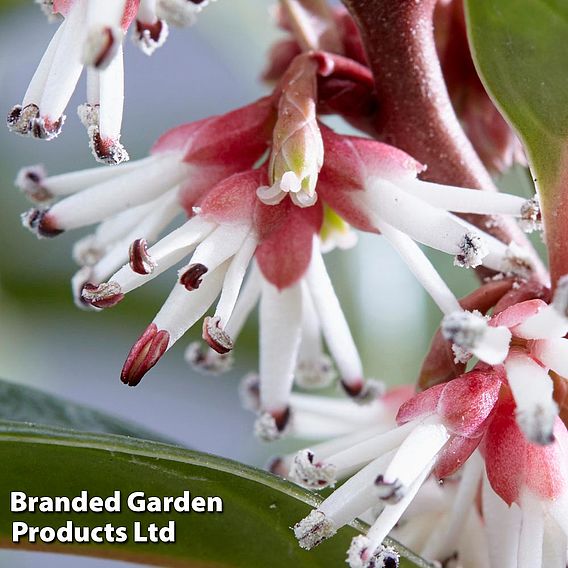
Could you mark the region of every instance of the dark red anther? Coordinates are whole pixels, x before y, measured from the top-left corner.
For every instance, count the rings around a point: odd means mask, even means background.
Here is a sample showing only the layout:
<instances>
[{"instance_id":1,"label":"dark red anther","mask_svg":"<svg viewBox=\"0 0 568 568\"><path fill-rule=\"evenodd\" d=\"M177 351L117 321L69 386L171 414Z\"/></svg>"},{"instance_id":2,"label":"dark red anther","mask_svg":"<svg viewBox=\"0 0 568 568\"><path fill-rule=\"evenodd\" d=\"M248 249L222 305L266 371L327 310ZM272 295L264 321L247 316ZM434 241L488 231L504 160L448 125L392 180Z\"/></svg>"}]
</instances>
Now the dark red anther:
<instances>
[{"instance_id":1,"label":"dark red anther","mask_svg":"<svg viewBox=\"0 0 568 568\"><path fill-rule=\"evenodd\" d=\"M58 228L53 217L49 215L49 209L40 209L34 208L25 213L22 218L23 224L39 237L48 238L54 237L64 232L63 230Z\"/></svg>"},{"instance_id":2,"label":"dark red anther","mask_svg":"<svg viewBox=\"0 0 568 568\"><path fill-rule=\"evenodd\" d=\"M208 268L202 264L197 263L190 265L188 269L182 274L180 278L180 282L188 291L192 291L198 289L202 281L202 276L208 272Z\"/></svg>"},{"instance_id":3,"label":"dark red anther","mask_svg":"<svg viewBox=\"0 0 568 568\"><path fill-rule=\"evenodd\" d=\"M102 283L97 285L88 282L83 285L81 296L82 301L87 304L101 309L113 307L121 301L124 297L119 284L115 282L111 281L106 283Z\"/></svg>"},{"instance_id":4,"label":"dark red anther","mask_svg":"<svg viewBox=\"0 0 568 568\"><path fill-rule=\"evenodd\" d=\"M286 407L284 410L276 412L271 412L271 416L273 417L276 427L279 432L283 432L288 424L290 419L291 413L290 408Z\"/></svg>"},{"instance_id":5,"label":"dark red anther","mask_svg":"<svg viewBox=\"0 0 568 568\"><path fill-rule=\"evenodd\" d=\"M136 386L147 372L159 361L167 349L169 343L170 335L166 330L158 330L156 324L152 322L132 348L129 353L121 373L121 381L129 386Z\"/></svg>"},{"instance_id":6,"label":"dark red anther","mask_svg":"<svg viewBox=\"0 0 568 568\"><path fill-rule=\"evenodd\" d=\"M203 322L202 337L213 350L220 354L225 354L229 352L233 349L234 345L232 338L220 327L220 319L217 317L212 318L210 317L206 317Z\"/></svg>"},{"instance_id":7,"label":"dark red anther","mask_svg":"<svg viewBox=\"0 0 568 568\"><path fill-rule=\"evenodd\" d=\"M130 245L129 252L129 263L132 270L138 274L145 275L151 274L155 268L156 264L148 253L148 244L146 239L137 239Z\"/></svg>"}]
</instances>

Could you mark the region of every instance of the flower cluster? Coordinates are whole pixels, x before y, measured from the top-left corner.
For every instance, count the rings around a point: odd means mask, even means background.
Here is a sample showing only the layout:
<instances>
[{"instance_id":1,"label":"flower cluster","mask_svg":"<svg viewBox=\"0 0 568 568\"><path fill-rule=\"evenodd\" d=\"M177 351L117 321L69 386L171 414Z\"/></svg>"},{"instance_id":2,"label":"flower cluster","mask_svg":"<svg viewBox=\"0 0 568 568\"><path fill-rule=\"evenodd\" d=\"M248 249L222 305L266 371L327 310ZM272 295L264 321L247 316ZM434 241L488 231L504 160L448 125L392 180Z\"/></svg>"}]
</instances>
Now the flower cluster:
<instances>
[{"instance_id":1,"label":"flower cluster","mask_svg":"<svg viewBox=\"0 0 568 568\"><path fill-rule=\"evenodd\" d=\"M204 8L209 0L116 0L110 3L97 0L37 0L49 19L62 19L33 76L20 104L13 107L7 118L8 129L18 134L46 140L51 140L59 135L66 117L64 112L84 68L87 69L87 102L78 108L79 117L87 131L91 150L96 160L107 164L118 164L129 159L128 153L120 142L124 92L123 41L128 29L132 28L132 40L145 54L150 55L166 41L169 23L175 26L187 26L193 22L197 13Z\"/></svg>"},{"instance_id":2,"label":"flower cluster","mask_svg":"<svg viewBox=\"0 0 568 568\"><path fill-rule=\"evenodd\" d=\"M42 239L75 229L94 226L92 233L76 242L73 255L80 268L71 282L77 306L92 310L108 309L163 272L178 267L171 293L128 353L120 376L123 383L135 387L187 330L199 324L203 341L188 345L186 361L204 373L221 373L231 368L233 351L247 319L258 305L259 369L243 381L243 401L256 415L255 434L267 442L288 434L316 442L309 448L272 460L270 470L316 491L347 480L293 529L301 547L312 548L358 517L372 524L368 533L354 538L346 560L352 568L394 567L398 561L397 551L382 544L389 532L427 559L454 566L566 567L568 530L568 435L566 427L568 356L568 276L548 283L527 244L494 229L504 218L527 232L542 230L539 199L423 180L427 165L395 145L376 121L381 105L358 28L345 10L332 11L324 1L283 0L277 16L287 36L273 48L264 78L276 82L270 95L233 111L174 128L159 138L146 158L129 162L119 141L122 106L122 38L131 25L136 43L149 55L166 39L168 23L185 26L207 2L180 0L123 0L103 9L97 0L54 1L47 10L64 18L22 101L9 115L8 126L18 133L49 139L59 134L67 103L84 65L88 70L88 101L80 110L96 158L115 165L51 176L41 164L21 169L15 184L36 204L22 216L24 225ZM418 392L411 386L388 389L368 377L325 264L324 254L336 246L346 249L356 244L356 231L372 233L390 244L444 314L421 372ZM437 47L451 96L474 146L492 170L509 167L518 141L487 98L476 75L460 80L453 45L465 46L459 1L442 2L436 14ZM469 296L459 301L425 254L422 245L448 255L457 269L474 269L485 282ZM345 135L323 123L323 115L334 113L372 137ZM338 382L342 398L296 392L293 388L318 389ZM466 101L458 93L474 93Z\"/></svg>"}]
</instances>

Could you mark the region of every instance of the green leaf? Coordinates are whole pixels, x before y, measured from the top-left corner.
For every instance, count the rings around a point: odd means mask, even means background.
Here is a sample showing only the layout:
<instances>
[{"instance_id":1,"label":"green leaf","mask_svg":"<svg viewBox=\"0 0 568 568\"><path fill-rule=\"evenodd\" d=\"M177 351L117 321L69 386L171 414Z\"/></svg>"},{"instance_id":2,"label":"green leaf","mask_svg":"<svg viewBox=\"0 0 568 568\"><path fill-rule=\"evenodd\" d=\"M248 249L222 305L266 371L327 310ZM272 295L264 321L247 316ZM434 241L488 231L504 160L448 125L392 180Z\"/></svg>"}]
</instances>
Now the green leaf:
<instances>
[{"instance_id":1,"label":"green leaf","mask_svg":"<svg viewBox=\"0 0 568 568\"><path fill-rule=\"evenodd\" d=\"M29 422L46 425L63 427L80 431L117 434L171 443L173 442L165 437L128 422L109 415L46 393L31 387L13 383L0 379L0 420L6 421Z\"/></svg>"},{"instance_id":2,"label":"green leaf","mask_svg":"<svg viewBox=\"0 0 568 568\"><path fill-rule=\"evenodd\" d=\"M3 465L0 481L0 501L3 510L0 516L0 546L35 550L46 547L30 543L12 544L11 539L12 523L19 520L33 526L61 527L69 520L77 526L95 527L111 523L115 526L126 526L131 536L134 521L165 526L170 519L176 522L176 543L134 543L131 539L125 544L49 544L49 551L122 559L156 566L195 567L204 568L268 566L272 568L342 566L351 537L366 528L360 523L342 529L335 537L309 552L299 549L290 527L320 502L320 497L265 472L230 461L162 444L109 435L98 435L24 424L0 423L0 461ZM84 489L92 496L108 497L120 489L122 497L122 512L109 514L79 513L9 513L9 492L18 490L33 496L77 496ZM224 504L223 513L136 513L129 510L124 501L131 492L142 491L148 496L178 496L188 489L193 496L221 496ZM401 561L401 567L429 566L399 547L400 552L410 559Z\"/></svg>"},{"instance_id":3,"label":"green leaf","mask_svg":"<svg viewBox=\"0 0 568 568\"><path fill-rule=\"evenodd\" d=\"M568 253L564 244L568 235L566 218L558 212L567 211L568 201L568 62L566 51L568 43L568 1L561 0L465 0L468 32L476 66L488 91L503 113L519 134L525 146L541 200L545 222L553 282L561 275L568 272Z\"/></svg>"}]
</instances>

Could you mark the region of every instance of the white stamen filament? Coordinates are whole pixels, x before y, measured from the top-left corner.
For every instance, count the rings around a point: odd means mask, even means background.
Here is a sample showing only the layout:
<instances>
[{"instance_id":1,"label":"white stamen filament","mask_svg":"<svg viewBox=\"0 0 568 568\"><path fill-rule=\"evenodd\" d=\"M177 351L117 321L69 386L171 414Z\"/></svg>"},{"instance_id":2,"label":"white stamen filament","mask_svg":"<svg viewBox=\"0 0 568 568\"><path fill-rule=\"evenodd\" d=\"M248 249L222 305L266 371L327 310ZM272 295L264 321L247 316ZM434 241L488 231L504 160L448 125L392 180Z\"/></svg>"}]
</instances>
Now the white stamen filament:
<instances>
[{"instance_id":1,"label":"white stamen filament","mask_svg":"<svg viewBox=\"0 0 568 568\"><path fill-rule=\"evenodd\" d=\"M105 181L90 187L82 192L71 196L55 204L50 211L50 216L55 219L58 228L66 230L78 228L99 222L117 213L149 201L156 198L177 185L190 173L191 169L188 165L179 161L178 153L162 155L147 168L136 168L116 178Z\"/></svg>"},{"instance_id":2,"label":"white stamen filament","mask_svg":"<svg viewBox=\"0 0 568 568\"><path fill-rule=\"evenodd\" d=\"M475 189L469 189L412 179L399 183L402 189L413 196L426 202L435 207L458 213L469 213L487 215L508 215L519 217L523 206L527 202L524 198L509 194L498 192L485 192Z\"/></svg>"},{"instance_id":3,"label":"white stamen filament","mask_svg":"<svg viewBox=\"0 0 568 568\"><path fill-rule=\"evenodd\" d=\"M183 259L203 240L215 229L216 225L199 217L194 217L180 227L164 237L154 245L148 249L148 253L157 265L153 272L147 275L134 273L128 263L110 278L119 284L124 294L135 289L156 277Z\"/></svg>"},{"instance_id":4,"label":"white stamen filament","mask_svg":"<svg viewBox=\"0 0 568 568\"><path fill-rule=\"evenodd\" d=\"M220 224L197 247L188 264L181 268L178 272L180 279L188 269L193 265L200 264L206 267L210 271L214 269L222 263L236 254L242 246L250 231L250 226L247 224L231 225Z\"/></svg>"},{"instance_id":5,"label":"white stamen filament","mask_svg":"<svg viewBox=\"0 0 568 568\"><path fill-rule=\"evenodd\" d=\"M149 243L154 242L161 231L181 212L181 208L178 204L177 199L177 192L175 188L154 202L154 210L143 219L141 223L122 239L117 242L101 259L93 268L92 275L92 283L99 283L107 279L128 260L129 250L130 244L137 239L143 238Z\"/></svg>"},{"instance_id":6,"label":"white stamen filament","mask_svg":"<svg viewBox=\"0 0 568 568\"><path fill-rule=\"evenodd\" d=\"M328 387L337 375L330 359L323 352L321 329L318 316L305 281L302 285L303 308L302 321L302 335L295 375L295 381L298 386L309 389Z\"/></svg>"},{"instance_id":7,"label":"white stamen filament","mask_svg":"<svg viewBox=\"0 0 568 568\"><path fill-rule=\"evenodd\" d=\"M167 330L170 334L168 349L190 328L202 317L215 300L221 290L223 282L229 263L225 262L215 270L204 275L202 283L198 289L189 292L182 286L176 283L172 291L153 321L160 330Z\"/></svg>"},{"instance_id":8,"label":"white stamen filament","mask_svg":"<svg viewBox=\"0 0 568 568\"><path fill-rule=\"evenodd\" d=\"M232 259L224 281L223 288L214 316L220 318L220 325L225 328L235 308L246 272L256 249L258 242L255 232L250 232L245 238L240 248Z\"/></svg>"},{"instance_id":9,"label":"white stamen filament","mask_svg":"<svg viewBox=\"0 0 568 568\"><path fill-rule=\"evenodd\" d=\"M339 302L328 274L319 247L319 239L314 237L311 262L305 276L305 280L307 284L317 313L320 321L327 346L336 364L342 379L348 385L355 385L363 381L363 371L360 357Z\"/></svg>"},{"instance_id":10,"label":"white stamen filament","mask_svg":"<svg viewBox=\"0 0 568 568\"><path fill-rule=\"evenodd\" d=\"M380 222L379 229L384 236L398 253L411 271L420 283L429 294L444 314L448 314L462 309L457 299L426 256L417 244L408 236L385 222Z\"/></svg>"},{"instance_id":11,"label":"white stamen filament","mask_svg":"<svg viewBox=\"0 0 568 568\"><path fill-rule=\"evenodd\" d=\"M519 537L521 529L521 512L519 507L515 504L508 506L493 490L486 475L483 476L482 505L488 540L491 566L502 568L518 568Z\"/></svg>"},{"instance_id":12,"label":"white stamen filament","mask_svg":"<svg viewBox=\"0 0 568 568\"><path fill-rule=\"evenodd\" d=\"M381 483L377 482L377 487L380 497L392 502L396 502L402 498L423 470L433 461L449 439L450 434L447 428L440 422L438 417L434 416L417 425L409 423L413 428L409 435L405 438L382 477Z\"/></svg>"},{"instance_id":13,"label":"white stamen filament","mask_svg":"<svg viewBox=\"0 0 568 568\"><path fill-rule=\"evenodd\" d=\"M518 568L531 568L542 566L542 559L544 532L544 513L542 504L538 498L525 490L521 496L521 527L519 539Z\"/></svg>"},{"instance_id":14,"label":"white stamen filament","mask_svg":"<svg viewBox=\"0 0 568 568\"><path fill-rule=\"evenodd\" d=\"M123 112L124 98L124 76L123 47L120 45L116 54L106 69L100 72L100 98L99 121L100 136L103 140L108 139L115 141L119 140L120 136Z\"/></svg>"},{"instance_id":15,"label":"white stamen filament","mask_svg":"<svg viewBox=\"0 0 568 568\"><path fill-rule=\"evenodd\" d=\"M373 501L374 481L379 472L382 471L392 456L393 452L390 452L375 459L333 492L317 509L327 517L339 528L351 522L369 508L369 503Z\"/></svg>"},{"instance_id":16,"label":"white stamen filament","mask_svg":"<svg viewBox=\"0 0 568 568\"><path fill-rule=\"evenodd\" d=\"M148 167L155 162L160 160L160 155L154 155L146 158L115 166L111 168L102 166L48 177L41 181L41 185L47 189L53 196L64 196L76 193L84 190L92 186L98 185L108 181L116 179L134 170Z\"/></svg>"},{"instance_id":17,"label":"white stamen filament","mask_svg":"<svg viewBox=\"0 0 568 568\"><path fill-rule=\"evenodd\" d=\"M87 6L87 0L76 0L66 17L48 75L46 79L41 99L39 105L41 116L56 121L62 116L81 74L83 67L80 55L80 47L84 41Z\"/></svg>"},{"instance_id":18,"label":"white stamen filament","mask_svg":"<svg viewBox=\"0 0 568 568\"><path fill-rule=\"evenodd\" d=\"M336 466L339 478L343 476L342 470L361 466L366 464L373 460L376 456L384 454L404 444L405 439L411 434L416 425L411 422L390 430L388 430L371 438L362 441L336 454L330 455L325 461Z\"/></svg>"},{"instance_id":19,"label":"white stamen filament","mask_svg":"<svg viewBox=\"0 0 568 568\"><path fill-rule=\"evenodd\" d=\"M374 524L372 525L367 534L371 547L371 552L376 550L394 527L414 498L422 485L429 475L434 465L434 459L419 474L408 488L404 496L395 505L386 505Z\"/></svg>"},{"instance_id":20,"label":"white stamen filament","mask_svg":"<svg viewBox=\"0 0 568 568\"><path fill-rule=\"evenodd\" d=\"M236 304L227 324L224 329L235 342L240 333L248 317L258 302L261 294L261 278L259 269L256 263L252 260L250 270L247 278L238 297Z\"/></svg>"},{"instance_id":21,"label":"white stamen filament","mask_svg":"<svg viewBox=\"0 0 568 568\"><path fill-rule=\"evenodd\" d=\"M56 51L63 33L66 22L61 23L50 42L34 74L24 95L22 103L22 107L32 104L39 106L42 94L49 75Z\"/></svg>"},{"instance_id":22,"label":"white stamen filament","mask_svg":"<svg viewBox=\"0 0 568 568\"><path fill-rule=\"evenodd\" d=\"M300 339L301 327L302 298L300 285L296 284L280 291L267 281L263 280L260 307L260 405L262 410L269 412L280 412L288 408L290 392L292 388L294 368L296 363Z\"/></svg>"},{"instance_id":23,"label":"white stamen filament","mask_svg":"<svg viewBox=\"0 0 568 568\"><path fill-rule=\"evenodd\" d=\"M370 211L370 216L377 225L382 221L387 223L406 234L414 240L433 248L454 255L459 255L462 251L459 246L465 234L470 232L467 226L457 217L444 210L436 208L421 200L417 199L400 189L395 185L385 180L370 184L368 191L362 193L357 198L361 205ZM416 211L420 212L419 216L415 215Z\"/></svg>"},{"instance_id":24,"label":"white stamen filament","mask_svg":"<svg viewBox=\"0 0 568 568\"><path fill-rule=\"evenodd\" d=\"M425 558L435 560L447 558L456 551L456 547L475 502L483 470L484 464L480 455L476 450L468 459L463 468L463 473L459 485L458 491L454 499L447 523L445 531L433 531L427 545L420 554Z\"/></svg>"}]
</instances>

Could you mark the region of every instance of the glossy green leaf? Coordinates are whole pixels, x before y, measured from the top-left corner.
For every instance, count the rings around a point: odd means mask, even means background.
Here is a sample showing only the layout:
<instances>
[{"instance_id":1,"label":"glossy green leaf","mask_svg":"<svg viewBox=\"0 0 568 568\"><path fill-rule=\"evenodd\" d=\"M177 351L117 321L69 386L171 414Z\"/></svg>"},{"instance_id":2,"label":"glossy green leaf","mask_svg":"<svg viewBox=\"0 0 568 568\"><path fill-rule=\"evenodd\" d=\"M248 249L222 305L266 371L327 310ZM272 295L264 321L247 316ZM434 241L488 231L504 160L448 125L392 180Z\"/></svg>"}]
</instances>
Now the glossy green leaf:
<instances>
[{"instance_id":1,"label":"glossy green leaf","mask_svg":"<svg viewBox=\"0 0 568 568\"><path fill-rule=\"evenodd\" d=\"M568 57L566 51L568 43L568 2L564 0L465 0L470 42L477 68L488 91L505 116L518 132L525 146L540 196L547 232L547 239L553 280L568 271L568 256L565 245L568 224L565 216L568 204Z\"/></svg>"},{"instance_id":2,"label":"glossy green leaf","mask_svg":"<svg viewBox=\"0 0 568 568\"><path fill-rule=\"evenodd\" d=\"M24 385L13 383L0 379L0 421L28 422L67 428L86 432L107 433L171 443L172 441L163 436L136 425L107 414Z\"/></svg>"},{"instance_id":3,"label":"glossy green leaf","mask_svg":"<svg viewBox=\"0 0 568 568\"><path fill-rule=\"evenodd\" d=\"M12 523L19 520L33 526L62 527L69 519L77 526L100 526L110 522L115 526L126 526L131 536L134 521L165 526L170 519L176 522L176 543L141 544L130 541L123 544L49 544L49 551L115 558L157 566L194 567L245 567L268 566L272 568L342 566L351 537L366 527L360 524L344 528L332 539L309 552L299 549L290 527L319 502L320 497L267 473L234 462L168 445L117 436L88 434L61 429L13 423L0 423L0 461L3 465L0 480L0 543L3 547L46 548L30 543L12 544L11 539ZM112 514L76 513L9 513L9 492L23 491L32 496L77 496L84 489L92 496L108 497L120 489L122 497L122 511ZM129 493L142 490L147 496L178 496L188 489L193 496L221 496L224 504L223 513L133 513L124 504ZM401 567L427 566L411 554L401 550L410 560L403 559Z\"/></svg>"}]
</instances>

